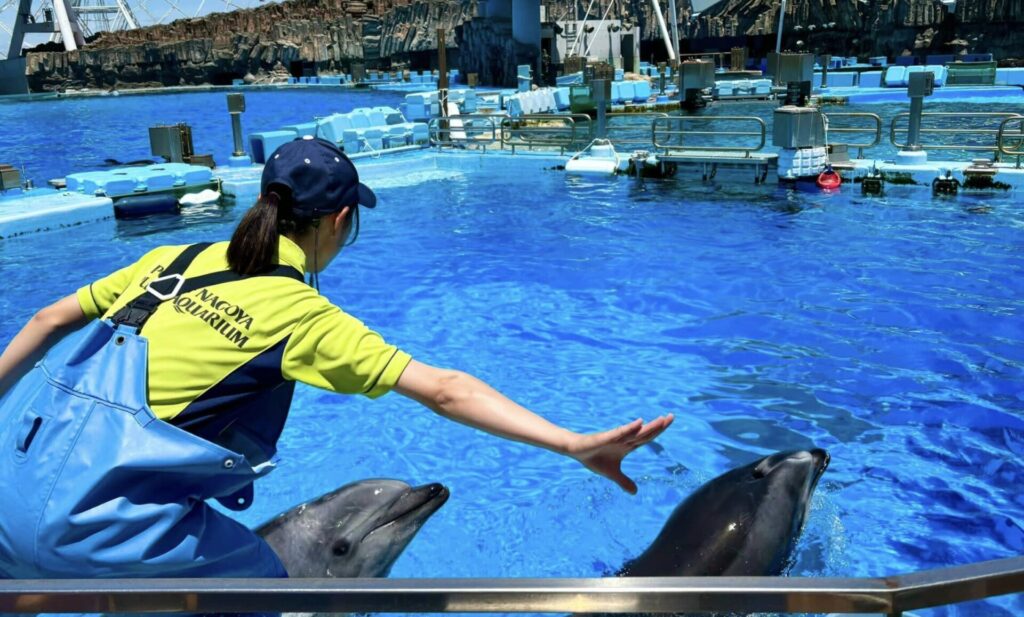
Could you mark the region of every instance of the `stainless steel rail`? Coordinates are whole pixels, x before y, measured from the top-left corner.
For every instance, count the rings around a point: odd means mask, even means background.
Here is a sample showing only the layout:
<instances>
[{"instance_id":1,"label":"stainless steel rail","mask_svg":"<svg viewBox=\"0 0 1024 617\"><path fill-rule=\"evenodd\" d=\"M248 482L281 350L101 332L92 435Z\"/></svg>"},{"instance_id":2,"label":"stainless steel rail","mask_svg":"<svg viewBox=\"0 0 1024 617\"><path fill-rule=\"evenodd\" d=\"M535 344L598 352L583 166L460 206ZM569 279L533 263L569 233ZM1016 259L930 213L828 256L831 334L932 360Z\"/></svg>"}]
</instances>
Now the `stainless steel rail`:
<instances>
[{"instance_id":1,"label":"stainless steel rail","mask_svg":"<svg viewBox=\"0 0 1024 617\"><path fill-rule=\"evenodd\" d=\"M844 145L848 148L858 148L857 159L864 159L864 150L876 146L881 142L883 122L878 115L872 113L850 112L836 112L825 114L828 138L828 144L833 145ZM857 119L864 118L872 120L875 128L842 126L833 126L833 119ZM869 142L854 142L842 141L834 139L834 134L865 134L873 136Z\"/></svg>"},{"instance_id":2,"label":"stainless steel rail","mask_svg":"<svg viewBox=\"0 0 1024 617\"><path fill-rule=\"evenodd\" d=\"M513 152L518 147L557 147L562 152L575 146L585 146L593 137L593 123L588 115L582 114L565 115L551 114L531 114L514 117L504 117L501 123L501 146L510 146Z\"/></svg>"},{"instance_id":3,"label":"stainless steel rail","mask_svg":"<svg viewBox=\"0 0 1024 617\"><path fill-rule=\"evenodd\" d=\"M1024 150L1024 116L1018 116L1003 120L998 128L997 143L998 147L1001 154L1009 156L1016 156L1016 167L1020 169ZM1016 128L1010 131L1009 127L1016 123Z\"/></svg>"},{"instance_id":4,"label":"stainless steel rail","mask_svg":"<svg viewBox=\"0 0 1024 617\"><path fill-rule=\"evenodd\" d=\"M899 615L904 611L1024 592L1024 556L883 578L711 577L564 579L134 579L0 580L0 612L365 612L437 612L668 613L713 611L875 613Z\"/></svg>"},{"instance_id":5,"label":"stainless steel rail","mask_svg":"<svg viewBox=\"0 0 1024 617\"><path fill-rule=\"evenodd\" d=\"M953 126L939 127L921 127L920 132L922 141L919 145L925 150L952 150L992 152L996 161L1000 160L1001 152L998 141L1000 131L996 123L1021 116L1011 112L931 112L922 114L922 119L946 119L952 121ZM902 149L907 148L910 144L898 142L897 133L907 135L909 129L897 126L901 120L909 120L910 113L904 112L895 115L890 124L890 140L893 145ZM951 137L946 143L924 143L925 135L946 135ZM973 138L986 143L968 143L962 138ZM984 125L982 126L970 126L971 122Z\"/></svg>"},{"instance_id":6,"label":"stainless steel rail","mask_svg":"<svg viewBox=\"0 0 1024 617\"><path fill-rule=\"evenodd\" d=\"M447 118L431 118L428 123L428 131L430 144L436 146L477 144L484 148L490 144L501 144L501 121L504 117L486 114L466 114Z\"/></svg>"},{"instance_id":7,"label":"stainless steel rail","mask_svg":"<svg viewBox=\"0 0 1024 617\"><path fill-rule=\"evenodd\" d=\"M767 124L761 118L750 116L669 116L669 117L653 119L651 125L651 141L655 150L665 152L671 150L734 152L742 152L749 153L759 151L766 145ZM686 142L687 137L705 138L710 136L754 137L759 140L756 145L736 146L704 145L692 145ZM686 128L689 124L715 122L748 122L756 125L758 130L746 131L724 130L697 130Z\"/></svg>"},{"instance_id":8,"label":"stainless steel rail","mask_svg":"<svg viewBox=\"0 0 1024 617\"><path fill-rule=\"evenodd\" d=\"M656 118L666 118L671 117L666 113L657 112L639 113L616 113L606 113L607 123L606 128L606 137L612 141L613 145L626 147L639 146L649 147L652 141L650 133L652 120ZM630 123L629 120L636 120Z\"/></svg>"}]
</instances>

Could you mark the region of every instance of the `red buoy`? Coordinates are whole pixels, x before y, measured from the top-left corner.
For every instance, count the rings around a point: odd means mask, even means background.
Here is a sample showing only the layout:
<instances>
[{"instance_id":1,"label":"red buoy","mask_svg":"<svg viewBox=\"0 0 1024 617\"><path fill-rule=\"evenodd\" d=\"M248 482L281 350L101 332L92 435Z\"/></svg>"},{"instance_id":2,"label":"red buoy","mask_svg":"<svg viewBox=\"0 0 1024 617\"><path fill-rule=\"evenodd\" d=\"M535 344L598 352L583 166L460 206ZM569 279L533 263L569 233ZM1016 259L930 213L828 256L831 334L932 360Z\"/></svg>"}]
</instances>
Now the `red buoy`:
<instances>
[{"instance_id":1,"label":"red buoy","mask_svg":"<svg viewBox=\"0 0 1024 617\"><path fill-rule=\"evenodd\" d=\"M829 166L818 177L816 183L818 187L827 190L833 190L839 188L842 182L842 177Z\"/></svg>"}]
</instances>

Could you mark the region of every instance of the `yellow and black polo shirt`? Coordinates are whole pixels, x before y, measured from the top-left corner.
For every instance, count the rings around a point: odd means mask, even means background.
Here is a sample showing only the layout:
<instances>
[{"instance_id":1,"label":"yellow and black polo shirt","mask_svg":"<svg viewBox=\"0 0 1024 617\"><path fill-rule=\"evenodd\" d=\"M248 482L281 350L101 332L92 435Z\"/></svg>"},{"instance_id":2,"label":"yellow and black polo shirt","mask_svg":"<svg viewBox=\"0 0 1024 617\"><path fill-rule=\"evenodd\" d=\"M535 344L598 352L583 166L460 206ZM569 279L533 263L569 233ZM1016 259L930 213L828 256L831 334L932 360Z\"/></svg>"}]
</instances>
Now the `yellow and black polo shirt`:
<instances>
[{"instance_id":1,"label":"yellow and black polo shirt","mask_svg":"<svg viewBox=\"0 0 1024 617\"><path fill-rule=\"evenodd\" d=\"M257 276L194 290L162 303L146 323L144 334L148 341L148 400L156 416L212 440L235 422L262 424L250 415L257 414L280 426L264 436L275 440L283 423L296 381L340 393L361 394L375 399L393 388L411 358L301 281L283 276ZM184 246L167 246L152 250L135 263L78 290L77 297L87 317L109 317L142 293L182 251ZM185 278L229 270L226 255L228 242L213 244L198 255L184 273ZM304 272L305 256L300 246L281 236L278 262Z\"/></svg>"}]
</instances>

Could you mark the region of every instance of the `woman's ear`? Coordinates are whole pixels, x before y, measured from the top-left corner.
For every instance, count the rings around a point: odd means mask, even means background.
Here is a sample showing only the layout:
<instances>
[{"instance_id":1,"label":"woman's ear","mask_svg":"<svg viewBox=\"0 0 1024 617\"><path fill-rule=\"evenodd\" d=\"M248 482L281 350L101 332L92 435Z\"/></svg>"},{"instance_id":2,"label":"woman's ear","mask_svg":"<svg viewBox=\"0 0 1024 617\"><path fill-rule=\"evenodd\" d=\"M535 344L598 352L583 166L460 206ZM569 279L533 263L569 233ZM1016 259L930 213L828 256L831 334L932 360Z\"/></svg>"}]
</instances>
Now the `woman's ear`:
<instances>
[{"instance_id":1,"label":"woman's ear","mask_svg":"<svg viewBox=\"0 0 1024 617\"><path fill-rule=\"evenodd\" d=\"M352 207L345 206L337 213L333 215L332 226L333 235L338 235L343 234L346 218Z\"/></svg>"}]
</instances>

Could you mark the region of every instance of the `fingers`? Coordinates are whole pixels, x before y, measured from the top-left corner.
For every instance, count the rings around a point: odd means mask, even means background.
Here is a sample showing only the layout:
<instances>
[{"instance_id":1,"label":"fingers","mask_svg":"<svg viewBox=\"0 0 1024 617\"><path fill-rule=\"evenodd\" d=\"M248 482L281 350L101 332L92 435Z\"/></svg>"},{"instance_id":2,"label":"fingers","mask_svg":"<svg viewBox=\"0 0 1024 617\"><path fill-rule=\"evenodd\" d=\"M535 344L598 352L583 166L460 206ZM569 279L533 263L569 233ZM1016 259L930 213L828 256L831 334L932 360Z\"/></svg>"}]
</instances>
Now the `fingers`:
<instances>
[{"instance_id":1,"label":"fingers","mask_svg":"<svg viewBox=\"0 0 1024 617\"><path fill-rule=\"evenodd\" d=\"M623 456L633 449L651 441L664 432L672 423L674 419L673 413L661 416L644 425L640 419L606 433L608 439L606 443L618 443L626 445L630 448L619 455ZM604 470L604 474L631 495L635 495L638 490L637 484L620 470L621 457L613 468Z\"/></svg>"},{"instance_id":2,"label":"fingers","mask_svg":"<svg viewBox=\"0 0 1024 617\"><path fill-rule=\"evenodd\" d=\"M642 427L642 429L629 441L629 445L635 446L639 446L649 442L656 438L668 428L672 423L674 419L673 413L657 418Z\"/></svg>"},{"instance_id":3,"label":"fingers","mask_svg":"<svg viewBox=\"0 0 1024 617\"><path fill-rule=\"evenodd\" d=\"M611 443L634 439L644 426L642 419L639 418L631 422L606 432L600 435L600 441L604 443Z\"/></svg>"},{"instance_id":4,"label":"fingers","mask_svg":"<svg viewBox=\"0 0 1024 617\"><path fill-rule=\"evenodd\" d=\"M638 487L634 481L619 470L615 470L609 477L620 486L623 490L632 495L635 495L638 491Z\"/></svg>"}]
</instances>

